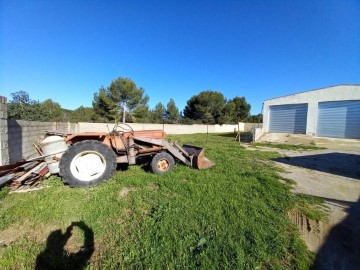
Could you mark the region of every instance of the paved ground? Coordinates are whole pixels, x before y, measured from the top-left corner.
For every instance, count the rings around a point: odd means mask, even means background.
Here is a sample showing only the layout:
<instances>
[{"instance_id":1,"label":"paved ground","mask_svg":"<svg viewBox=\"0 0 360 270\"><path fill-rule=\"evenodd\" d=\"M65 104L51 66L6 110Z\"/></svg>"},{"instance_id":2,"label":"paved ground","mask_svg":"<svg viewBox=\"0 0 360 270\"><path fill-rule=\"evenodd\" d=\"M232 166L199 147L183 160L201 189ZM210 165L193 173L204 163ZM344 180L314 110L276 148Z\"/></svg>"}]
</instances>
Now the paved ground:
<instances>
[{"instance_id":1,"label":"paved ground","mask_svg":"<svg viewBox=\"0 0 360 270\"><path fill-rule=\"evenodd\" d=\"M336 151L328 149L326 150L317 150L300 152L292 151L279 151L286 157L275 159L278 166L285 169L286 173L281 173L283 177L289 178L295 180L297 184L295 192L317 196L325 199L336 200L346 202L357 202L360 192L360 153L356 153L351 151Z\"/></svg>"},{"instance_id":2,"label":"paved ground","mask_svg":"<svg viewBox=\"0 0 360 270\"><path fill-rule=\"evenodd\" d=\"M269 133L264 135L260 138L260 142L268 142L281 143L296 144L313 145L330 149L334 150L351 151L355 152L360 153L360 140L348 139L324 138L319 138L308 135L289 134L283 133Z\"/></svg>"},{"instance_id":3,"label":"paved ground","mask_svg":"<svg viewBox=\"0 0 360 270\"><path fill-rule=\"evenodd\" d=\"M261 141L266 142L311 145L325 147L328 149L320 150L298 151L292 151L273 148L261 148L264 150L270 150L279 152L283 157L274 160L278 166L287 171L281 176L295 180L297 184L295 192L317 196L326 199L347 202L356 202L360 196L360 140L345 140L335 139L315 138L306 135L272 134L266 134Z\"/></svg>"},{"instance_id":4,"label":"paved ground","mask_svg":"<svg viewBox=\"0 0 360 270\"><path fill-rule=\"evenodd\" d=\"M317 253L317 260L314 269L359 269L360 259L360 140L351 140L316 138L307 135L267 134L261 138L261 142L268 142L311 145L328 148L323 150L293 151L265 147L260 149L266 151L278 151L283 157L274 160L279 167L284 169L282 176L296 181L294 192L316 196L325 199L329 212L328 220L321 221L312 221L302 216L290 214L290 218L299 226L302 236L310 250Z\"/></svg>"}]
</instances>

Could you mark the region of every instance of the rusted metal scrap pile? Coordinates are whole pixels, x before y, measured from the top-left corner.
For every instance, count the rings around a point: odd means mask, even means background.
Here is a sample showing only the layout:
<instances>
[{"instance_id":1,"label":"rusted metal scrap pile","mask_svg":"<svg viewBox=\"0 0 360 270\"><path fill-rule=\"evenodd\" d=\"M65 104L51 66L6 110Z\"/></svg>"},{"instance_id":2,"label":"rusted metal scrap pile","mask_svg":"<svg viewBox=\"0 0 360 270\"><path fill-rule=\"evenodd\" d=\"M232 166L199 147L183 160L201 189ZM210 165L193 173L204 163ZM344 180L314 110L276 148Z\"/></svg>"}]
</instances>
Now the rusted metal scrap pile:
<instances>
[{"instance_id":1,"label":"rusted metal scrap pile","mask_svg":"<svg viewBox=\"0 0 360 270\"><path fill-rule=\"evenodd\" d=\"M44 177L49 175L47 164L42 160L36 160L28 162L19 162L15 164L10 165L0 166L0 187L6 184L10 187L10 191L22 191L31 190L35 188L39 185L40 180Z\"/></svg>"}]
</instances>

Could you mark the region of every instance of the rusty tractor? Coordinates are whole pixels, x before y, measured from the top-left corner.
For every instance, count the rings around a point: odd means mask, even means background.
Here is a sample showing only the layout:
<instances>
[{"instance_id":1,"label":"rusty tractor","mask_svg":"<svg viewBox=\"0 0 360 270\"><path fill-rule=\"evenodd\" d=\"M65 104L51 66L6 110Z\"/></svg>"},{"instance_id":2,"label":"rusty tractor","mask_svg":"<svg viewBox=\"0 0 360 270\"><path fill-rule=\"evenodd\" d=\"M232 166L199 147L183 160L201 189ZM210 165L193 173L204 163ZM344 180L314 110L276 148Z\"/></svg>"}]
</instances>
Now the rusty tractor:
<instances>
[{"instance_id":1,"label":"rusty tractor","mask_svg":"<svg viewBox=\"0 0 360 270\"><path fill-rule=\"evenodd\" d=\"M73 134L61 134L54 132L48 132L49 136L43 140L42 145L50 173L58 173L63 179L63 181L73 187L84 187L96 185L109 179L115 171L118 163L124 163L130 165L134 165L140 157L147 157L150 162L150 168L156 174L164 174L173 170L176 160L197 169L205 169L214 165L215 163L207 159L204 154L204 149L200 147L188 145L181 146L175 142L171 142L165 139L166 133L162 130L153 130L135 131L128 125L115 125L114 129L108 133L98 132L89 132Z\"/></svg>"}]
</instances>

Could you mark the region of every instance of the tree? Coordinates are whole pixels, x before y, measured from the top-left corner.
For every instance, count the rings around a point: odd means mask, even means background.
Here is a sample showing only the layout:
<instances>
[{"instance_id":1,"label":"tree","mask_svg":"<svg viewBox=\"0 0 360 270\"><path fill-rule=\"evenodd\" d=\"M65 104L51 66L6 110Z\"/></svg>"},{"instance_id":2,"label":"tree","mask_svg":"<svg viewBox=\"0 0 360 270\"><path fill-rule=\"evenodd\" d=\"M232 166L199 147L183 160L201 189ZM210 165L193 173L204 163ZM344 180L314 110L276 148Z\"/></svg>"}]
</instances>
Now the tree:
<instances>
[{"instance_id":1,"label":"tree","mask_svg":"<svg viewBox=\"0 0 360 270\"><path fill-rule=\"evenodd\" d=\"M246 118L246 121L249 123L262 123L263 119L263 114L260 113L256 115L251 115Z\"/></svg>"},{"instance_id":2,"label":"tree","mask_svg":"<svg viewBox=\"0 0 360 270\"><path fill-rule=\"evenodd\" d=\"M235 104L235 119L237 122L245 119L249 116L251 105L247 103L245 97L236 97L229 101Z\"/></svg>"},{"instance_id":3,"label":"tree","mask_svg":"<svg viewBox=\"0 0 360 270\"><path fill-rule=\"evenodd\" d=\"M101 116L109 120L113 120L118 121L121 115L123 123L127 120L132 121L131 117L127 117L127 113L131 115L133 111L138 112L142 110L140 109L146 110L148 100L149 100L148 96L144 94L144 89L136 86L135 82L128 78L123 78L119 77L111 82L110 86L105 89L103 86L99 89L99 92L94 94L94 98L93 105L95 112Z\"/></svg>"},{"instance_id":4,"label":"tree","mask_svg":"<svg viewBox=\"0 0 360 270\"><path fill-rule=\"evenodd\" d=\"M71 122L76 122L74 123L81 122L93 122L97 119L96 118L95 112L93 108L91 108L80 106L80 107L71 112L70 118Z\"/></svg>"},{"instance_id":5,"label":"tree","mask_svg":"<svg viewBox=\"0 0 360 270\"><path fill-rule=\"evenodd\" d=\"M180 117L179 110L176 106L175 101L172 99L171 98L167 105L167 108L165 112L165 119L166 119L168 123L178 123Z\"/></svg>"},{"instance_id":6,"label":"tree","mask_svg":"<svg viewBox=\"0 0 360 270\"><path fill-rule=\"evenodd\" d=\"M200 93L192 97L188 101L183 113L185 118L189 118L195 120L199 120L203 123L212 124L220 123L221 118L226 101L222 93L215 91L208 90Z\"/></svg>"},{"instance_id":7,"label":"tree","mask_svg":"<svg viewBox=\"0 0 360 270\"><path fill-rule=\"evenodd\" d=\"M13 99L9 101L8 106L8 117L20 120L37 121L42 120L43 118L43 114L42 110L38 101L34 101L30 99L29 94L25 91L19 91L10 94L12 98Z\"/></svg>"},{"instance_id":8,"label":"tree","mask_svg":"<svg viewBox=\"0 0 360 270\"><path fill-rule=\"evenodd\" d=\"M151 121L154 123L162 123L164 122L164 118L166 110L164 106L160 101L151 112Z\"/></svg>"},{"instance_id":9,"label":"tree","mask_svg":"<svg viewBox=\"0 0 360 270\"><path fill-rule=\"evenodd\" d=\"M53 121L57 122L62 121L66 121L68 120L63 110L59 104L55 102L50 99L48 99L40 103L40 109L42 113L42 117L38 120L45 121Z\"/></svg>"},{"instance_id":10,"label":"tree","mask_svg":"<svg viewBox=\"0 0 360 270\"><path fill-rule=\"evenodd\" d=\"M245 97L235 97L227 102L223 110L222 116L220 119L220 124L227 123L237 123L237 122L246 120L248 118L251 107L251 105L247 103Z\"/></svg>"},{"instance_id":11,"label":"tree","mask_svg":"<svg viewBox=\"0 0 360 270\"><path fill-rule=\"evenodd\" d=\"M11 99L10 103L27 104L31 104L32 100L30 99L29 95L26 91L20 90L22 91L15 92L10 94L12 98L12 101Z\"/></svg>"},{"instance_id":12,"label":"tree","mask_svg":"<svg viewBox=\"0 0 360 270\"><path fill-rule=\"evenodd\" d=\"M128 118L132 122L141 123L145 123L149 121L150 115L150 111L148 106L146 105L143 105L136 107L132 112L131 114L127 114Z\"/></svg>"},{"instance_id":13,"label":"tree","mask_svg":"<svg viewBox=\"0 0 360 270\"><path fill-rule=\"evenodd\" d=\"M232 123L236 123L235 116L236 106L234 102L227 102L222 112L222 116L220 117L219 124Z\"/></svg>"},{"instance_id":14,"label":"tree","mask_svg":"<svg viewBox=\"0 0 360 270\"><path fill-rule=\"evenodd\" d=\"M93 108L96 114L100 119L104 119L104 121L114 120L116 117L116 113L115 116L113 110L114 106L116 109L116 105L112 102L108 96L107 91L102 85L99 90L99 93L95 93L93 103L92 101Z\"/></svg>"}]
</instances>

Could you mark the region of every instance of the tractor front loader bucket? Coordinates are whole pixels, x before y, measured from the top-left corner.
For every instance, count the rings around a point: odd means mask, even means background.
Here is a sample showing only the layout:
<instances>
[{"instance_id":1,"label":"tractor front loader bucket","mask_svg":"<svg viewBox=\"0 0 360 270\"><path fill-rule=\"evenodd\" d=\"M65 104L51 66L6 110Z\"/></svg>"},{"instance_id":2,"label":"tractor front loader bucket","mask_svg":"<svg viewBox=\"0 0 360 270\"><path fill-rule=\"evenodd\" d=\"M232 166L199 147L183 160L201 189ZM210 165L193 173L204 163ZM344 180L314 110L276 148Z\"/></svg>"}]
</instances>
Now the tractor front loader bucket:
<instances>
[{"instance_id":1,"label":"tractor front loader bucket","mask_svg":"<svg viewBox=\"0 0 360 270\"><path fill-rule=\"evenodd\" d=\"M205 152L203 148L195 146L189 145L183 145L182 147L188 154L192 159L191 165L195 168L200 170L209 168L215 165L215 162L214 162L210 160L205 157Z\"/></svg>"}]
</instances>

